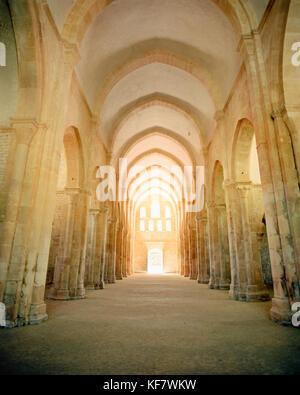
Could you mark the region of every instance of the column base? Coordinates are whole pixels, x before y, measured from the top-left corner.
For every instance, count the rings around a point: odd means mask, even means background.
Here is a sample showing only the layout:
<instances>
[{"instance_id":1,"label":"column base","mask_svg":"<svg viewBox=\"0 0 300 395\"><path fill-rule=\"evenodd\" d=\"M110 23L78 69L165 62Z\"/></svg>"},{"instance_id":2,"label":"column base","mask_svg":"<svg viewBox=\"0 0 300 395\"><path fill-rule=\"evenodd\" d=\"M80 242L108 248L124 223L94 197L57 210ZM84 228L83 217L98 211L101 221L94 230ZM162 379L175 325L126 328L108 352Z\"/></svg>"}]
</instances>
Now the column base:
<instances>
[{"instance_id":1,"label":"column base","mask_svg":"<svg viewBox=\"0 0 300 395\"><path fill-rule=\"evenodd\" d=\"M285 299L273 298L272 301L272 307L270 311L270 319L274 322L279 323L283 325L291 325L291 312L289 300L286 297Z\"/></svg>"},{"instance_id":2,"label":"column base","mask_svg":"<svg viewBox=\"0 0 300 395\"><path fill-rule=\"evenodd\" d=\"M215 281L210 280L209 284L209 288L212 289L218 290L219 288L219 280L213 280Z\"/></svg>"},{"instance_id":3,"label":"column base","mask_svg":"<svg viewBox=\"0 0 300 395\"><path fill-rule=\"evenodd\" d=\"M118 281L123 279L123 277L122 276L118 276L117 275L116 280L118 280Z\"/></svg>"},{"instance_id":4,"label":"column base","mask_svg":"<svg viewBox=\"0 0 300 395\"><path fill-rule=\"evenodd\" d=\"M84 289L80 289L78 293L74 295L70 295L70 290L62 290L52 289L48 297L48 299L57 300L75 300L84 299L85 297L85 291Z\"/></svg>"},{"instance_id":5,"label":"column base","mask_svg":"<svg viewBox=\"0 0 300 395\"><path fill-rule=\"evenodd\" d=\"M48 298L48 299L59 300L69 300L70 298L69 294L69 290L65 289L60 289L52 288L49 293Z\"/></svg>"},{"instance_id":6,"label":"column base","mask_svg":"<svg viewBox=\"0 0 300 395\"><path fill-rule=\"evenodd\" d=\"M237 286L233 284L230 285L229 294L229 298L233 300L238 300L239 298L239 290Z\"/></svg>"},{"instance_id":7,"label":"column base","mask_svg":"<svg viewBox=\"0 0 300 395\"><path fill-rule=\"evenodd\" d=\"M243 292L239 291L238 298L237 300L244 302L249 301L247 300L247 296L246 292Z\"/></svg>"},{"instance_id":8,"label":"column base","mask_svg":"<svg viewBox=\"0 0 300 395\"><path fill-rule=\"evenodd\" d=\"M102 279L99 284L99 289L104 289L105 287L104 281Z\"/></svg>"},{"instance_id":9,"label":"column base","mask_svg":"<svg viewBox=\"0 0 300 395\"><path fill-rule=\"evenodd\" d=\"M11 320L6 320L5 327L6 328L11 329L17 327L21 327L27 325L36 325L41 323L47 320L48 316L46 312L46 306L45 302L40 304L32 304L30 308L30 312L28 317L17 318L17 319L13 321Z\"/></svg>"},{"instance_id":10,"label":"column base","mask_svg":"<svg viewBox=\"0 0 300 395\"><path fill-rule=\"evenodd\" d=\"M86 290L95 290L98 288L94 285L87 285Z\"/></svg>"},{"instance_id":11,"label":"column base","mask_svg":"<svg viewBox=\"0 0 300 395\"><path fill-rule=\"evenodd\" d=\"M270 296L267 290L263 288L259 288L258 286L248 286L247 288L246 295L246 299L248 302L255 301L266 301L270 300Z\"/></svg>"},{"instance_id":12,"label":"column base","mask_svg":"<svg viewBox=\"0 0 300 395\"><path fill-rule=\"evenodd\" d=\"M209 284L209 280L204 280L198 279L198 284L207 284L205 285Z\"/></svg>"},{"instance_id":13,"label":"column base","mask_svg":"<svg viewBox=\"0 0 300 395\"><path fill-rule=\"evenodd\" d=\"M223 290L230 290L230 285L229 283L221 282L219 285L218 289Z\"/></svg>"},{"instance_id":14,"label":"column base","mask_svg":"<svg viewBox=\"0 0 300 395\"><path fill-rule=\"evenodd\" d=\"M46 311L46 304L44 303L40 303L42 304L32 304L30 308L30 313L28 319L28 324L32 325L36 325L47 320L48 319L48 315Z\"/></svg>"}]
</instances>

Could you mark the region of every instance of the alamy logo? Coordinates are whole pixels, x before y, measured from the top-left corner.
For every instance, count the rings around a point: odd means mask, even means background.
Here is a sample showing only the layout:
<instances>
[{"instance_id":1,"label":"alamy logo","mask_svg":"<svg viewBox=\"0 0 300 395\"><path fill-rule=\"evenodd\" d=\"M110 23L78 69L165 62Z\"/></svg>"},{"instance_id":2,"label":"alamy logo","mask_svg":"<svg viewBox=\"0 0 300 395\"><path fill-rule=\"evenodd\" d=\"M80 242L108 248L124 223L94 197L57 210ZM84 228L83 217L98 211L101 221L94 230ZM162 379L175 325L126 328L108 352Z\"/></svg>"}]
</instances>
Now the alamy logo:
<instances>
[{"instance_id":1,"label":"alamy logo","mask_svg":"<svg viewBox=\"0 0 300 395\"><path fill-rule=\"evenodd\" d=\"M6 325L6 312L5 305L4 303L0 303L0 327L5 327Z\"/></svg>"},{"instance_id":2,"label":"alamy logo","mask_svg":"<svg viewBox=\"0 0 300 395\"><path fill-rule=\"evenodd\" d=\"M296 52L292 57L292 62L293 66L298 67L300 66L300 42L294 42L292 46L292 51L296 51Z\"/></svg>"},{"instance_id":3,"label":"alamy logo","mask_svg":"<svg viewBox=\"0 0 300 395\"><path fill-rule=\"evenodd\" d=\"M199 212L203 209L204 203L204 166L197 166L194 168L191 166L184 166L183 170L176 165L169 168L166 166L149 169L146 165L144 166L135 165L127 172L127 158L119 158L119 173L118 182L116 171L113 166L100 166L97 171L96 178L101 180L98 185L96 191L97 199L102 202L109 201L115 201L124 202L133 197L128 194L129 183L140 176L147 184L149 188L159 189L161 185L167 185L173 190L178 191L174 198L178 201L185 201L186 212Z\"/></svg>"},{"instance_id":4,"label":"alamy logo","mask_svg":"<svg viewBox=\"0 0 300 395\"><path fill-rule=\"evenodd\" d=\"M292 316L292 325L295 327L300 328L300 302L299 302L292 304L292 313L295 313Z\"/></svg>"}]
</instances>

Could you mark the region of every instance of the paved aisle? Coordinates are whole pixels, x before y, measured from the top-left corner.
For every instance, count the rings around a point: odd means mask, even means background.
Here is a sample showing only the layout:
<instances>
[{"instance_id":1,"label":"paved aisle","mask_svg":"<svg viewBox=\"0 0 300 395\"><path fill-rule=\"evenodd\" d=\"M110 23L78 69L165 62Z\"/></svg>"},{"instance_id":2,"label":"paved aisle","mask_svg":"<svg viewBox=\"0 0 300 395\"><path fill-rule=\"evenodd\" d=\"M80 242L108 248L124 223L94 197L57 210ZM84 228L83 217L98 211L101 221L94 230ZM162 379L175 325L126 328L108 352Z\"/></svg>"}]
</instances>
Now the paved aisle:
<instances>
[{"instance_id":1,"label":"paved aisle","mask_svg":"<svg viewBox=\"0 0 300 395\"><path fill-rule=\"evenodd\" d=\"M18 328L12 330L0 329L0 373L51 374L240 374L247 374L287 374L300 373L300 330L277 325L268 320L269 303L245 303L228 300L227 292L210 290L204 285L199 285L194 281L173 275L136 275L108 287L102 291L89 291L86 299L78 301L48 301L49 320L41 325Z\"/></svg>"}]
</instances>

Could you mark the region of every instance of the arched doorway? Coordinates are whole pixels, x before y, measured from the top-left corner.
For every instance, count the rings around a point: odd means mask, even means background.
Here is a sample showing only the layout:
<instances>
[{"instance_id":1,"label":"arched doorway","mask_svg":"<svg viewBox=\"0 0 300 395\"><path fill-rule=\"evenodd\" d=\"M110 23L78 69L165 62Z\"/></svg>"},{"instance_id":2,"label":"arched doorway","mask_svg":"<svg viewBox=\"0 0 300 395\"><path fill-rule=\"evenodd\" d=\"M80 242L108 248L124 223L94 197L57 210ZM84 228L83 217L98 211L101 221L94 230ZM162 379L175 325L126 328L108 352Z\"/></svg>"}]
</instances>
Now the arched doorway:
<instances>
[{"instance_id":1,"label":"arched doorway","mask_svg":"<svg viewBox=\"0 0 300 395\"><path fill-rule=\"evenodd\" d=\"M148 273L153 274L162 274L163 272L163 252L162 248L150 248L148 251L147 271Z\"/></svg>"},{"instance_id":2,"label":"arched doorway","mask_svg":"<svg viewBox=\"0 0 300 395\"><path fill-rule=\"evenodd\" d=\"M76 299L84 297L85 292L84 285L84 279L85 239L83 236L87 225L87 197L83 189L83 176L84 168L81 143L79 133L76 128L69 127L64 134L62 151L58 176L56 199L56 207L53 225L47 277L48 290L47 295L52 298L57 299Z\"/></svg>"},{"instance_id":3,"label":"arched doorway","mask_svg":"<svg viewBox=\"0 0 300 395\"><path fill-rule=\"evenodd\" d=\"M265 222L265 212L259 166L254 129L251 123L247 120L243 119L238 124L234 142L232 161L233 197L235 198L234 209L235 235L235 240L237 263L237 274L239 286L239 294L238 298L242 300L269 300L269 294L266 285L272 286L272 279L270 273L270 260L269 255L265 253L268 246Z\"/></svg>"}]
</instances>

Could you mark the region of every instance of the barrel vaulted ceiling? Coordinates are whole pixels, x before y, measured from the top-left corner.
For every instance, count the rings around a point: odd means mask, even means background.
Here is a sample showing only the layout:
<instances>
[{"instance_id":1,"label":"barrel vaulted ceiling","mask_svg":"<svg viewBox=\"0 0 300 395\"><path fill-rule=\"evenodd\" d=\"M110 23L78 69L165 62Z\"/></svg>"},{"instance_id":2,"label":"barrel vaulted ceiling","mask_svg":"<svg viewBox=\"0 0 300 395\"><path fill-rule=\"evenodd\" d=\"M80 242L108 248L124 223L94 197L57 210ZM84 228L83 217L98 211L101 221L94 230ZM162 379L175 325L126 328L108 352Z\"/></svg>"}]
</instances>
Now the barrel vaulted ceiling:
<instances>
[{"instance_id":1,"label":"barrel vaulted ceiling","mask_svg":"<svg viewBox=\"0 0 300 395\"><path fill-rule=\"evenodd\" d=\"M215 115L217 111L222 110L229 96L242 64L238 49L238 38L230 21L218 5L216 0L102 0L97 0L100 5L99 12L92 16L79 42L80 59L75 69L80 85L90 109L99 122L99 133L113 162L121 156L126 157L130 166L137 165L152 166L159 164L163 166L180 165L203 164L202 152L210 142L216 127ZM60 32L64 31L68 18L81 0L48 0L49 8ZM269 0L243 0L251 11L253 21L258 25ZM85 0L86 4L95 2L95 0Z\"/></svg>"}]
</instances>

